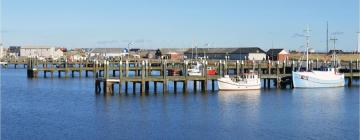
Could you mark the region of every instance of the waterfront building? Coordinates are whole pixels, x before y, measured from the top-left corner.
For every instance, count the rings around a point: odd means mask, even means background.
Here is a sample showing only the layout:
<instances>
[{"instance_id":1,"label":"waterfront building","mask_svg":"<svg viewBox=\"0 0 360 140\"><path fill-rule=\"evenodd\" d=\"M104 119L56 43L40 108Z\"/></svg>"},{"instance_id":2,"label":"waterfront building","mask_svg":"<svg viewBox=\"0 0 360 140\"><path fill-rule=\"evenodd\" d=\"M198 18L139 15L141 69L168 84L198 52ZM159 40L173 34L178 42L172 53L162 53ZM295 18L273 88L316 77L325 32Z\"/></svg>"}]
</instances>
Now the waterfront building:
<instances>
[{"instance_id":1,"label":"waterfront building","mask_svg":"<svg viewBox=\"0 0 360 140\"><path fill-rule=\"evenodd\" d=\"M261 49L257 47L247 47L243 48L205 48L189 49L188 51L184 52L184 55L188 58L198 58L215 59L219 59L238 60L265 60L266 58L266 52Z\"/></svg>"},{"instance_id":2,"label":"waterfront building","mask_svg":"<svg viewBox=\"0 0 360 140\"><path fill-rule=\"evenodd\" d=\"M157 56L155 56L156 52L156 50L152 49L142 49L140 52L140 57L142 58L153 59Z\"/></svg>"},{"instance_id":3,"label":"waterfront building","mask_svg":"<svg viewBox=\"0 0 360 140\"><path fill-rule=\"evenodd\" d=\"M184 59L184 52L185 52L189 49L187 48L160 48L159 51L160 49L160 54L159 52L157 53L161 55L160 57L164 59L179 60Z\"/></svg>"},{"instance_id":4,"label":"waterfront building","mask_svg":"<svg viewBox=\"0 0 360 140\"><path fill-rule=\"evenodd\" d=\"M92 59L97 58L97 59L102 58L116 57L120 57L127 56L129 54L127 50L123 48L95 48L93 49L88 53L90 58Z\"/></svg>"},{"instance_id":5,"label":"waterfront building","mask_svg":"<svg viewBox=\"0 0 360 140\"><path fill-rule=\"evenodd\" d=\"M267 54L269 58L269 60L278 61L283 61L288 60L289 56L289 52L282 48L275 49L275 48L273 49L269 49L267 52Z\"/></svg>"},{"instance_id":6,"label":"waterfront building","mask_svg":"<svg viewBox=\"0 0 360 140\"><path fill-rule=\"evenodd\" d=\"M60 48L52 46L21 46L20 49L20 56L25 57L37 57L41 59L42 58L48 58L57 59L62 57L63 55L63 51L61 49L63 48Z\"/></svg>"},{"instance_id":7,"label":"waterfront building","mask_svg":"<svg viewBox=\"0 0 360 140\"><path fill-rule=\"evenodd\" d=\"M335 52L337 54L341 54L345 53L341 50L336 50L338 49L334 50L332 49L333 50L329 50L328 54L333 54Z\"/></svg>"},{"instance_id":8,"label":"waterfront building","mask_svg":"<svg viewBox=\"0 0 360 140\"><path fill-rule=\"evenodd\" d=\"M20 48L22 47L18 46L10 46L7 53L8 53L9 56L13 56L17 57L20 56Z\"/></svg>"}]
</instances>

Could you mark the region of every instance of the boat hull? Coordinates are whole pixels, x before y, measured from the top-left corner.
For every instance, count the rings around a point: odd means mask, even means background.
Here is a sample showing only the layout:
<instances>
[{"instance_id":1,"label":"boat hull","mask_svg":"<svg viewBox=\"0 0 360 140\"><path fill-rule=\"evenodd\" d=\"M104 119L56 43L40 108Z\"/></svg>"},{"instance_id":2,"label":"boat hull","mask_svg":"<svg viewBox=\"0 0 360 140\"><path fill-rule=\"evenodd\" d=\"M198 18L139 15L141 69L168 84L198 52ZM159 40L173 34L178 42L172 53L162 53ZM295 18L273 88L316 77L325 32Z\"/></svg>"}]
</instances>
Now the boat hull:
<instances>
[{"instance_id":1,"label":"boat hull","mask_svg":"<svg viewBox=\"0 0 360 140\"><path fill-rule=\"evenodd\" d=\"M331 87L343 87L345 84L344 74L335 74L331 73L327 74L325 73L321 74L317 74L312 72L293 72L292 77L293 82L293 86L296 88L312 88Z\"/></svg>"},{"instance_id":2,"label":"boat hull","mask_svg":"<svg viewBox=\"0 0 360 140\"><path fill-rule=\"evenodd\" d=\"M259 79L257 82L253 83L236 83L230 80L224 78L220 78L219 80L218 78L218 87L220 91L232 91L249 90L259 90L261 88L260 81Z\"/></svg>"},{"instance_id":3,"label":"boat hull","mask_svg":"<svg viewBox=\"0 0 360 140\"><path fill-rule=\"evenodd\" d=\"M191 76L201 76L203 75L199 72L189 72L188 75Z\"/></svg>"}]
</instances>

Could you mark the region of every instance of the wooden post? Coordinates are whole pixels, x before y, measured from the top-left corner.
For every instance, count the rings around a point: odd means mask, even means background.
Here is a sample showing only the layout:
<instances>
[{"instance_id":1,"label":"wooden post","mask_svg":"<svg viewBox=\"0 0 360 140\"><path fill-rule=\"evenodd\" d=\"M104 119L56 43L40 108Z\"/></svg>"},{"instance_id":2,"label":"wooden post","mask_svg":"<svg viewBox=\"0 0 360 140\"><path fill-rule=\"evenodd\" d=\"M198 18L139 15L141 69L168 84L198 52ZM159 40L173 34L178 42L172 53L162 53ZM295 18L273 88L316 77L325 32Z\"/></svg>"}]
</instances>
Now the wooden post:
<instances>
[{"instance_id":1,"label":"wooden post","mask_svg":"<svg viewBox=\"0 0 360 140\"><path fill-rule=\"evenodd\" d=\"M201 83L201 91L204 93L206 90L207 89L205 84L205 80L202 80Z\"/></svg>"},{"instance_id":2,"label":"wooden post","mask_svg":"<svg viewBox=\"0 0 360 140\"><path fill-rule=\"evenodd\" d=\"M222 72L223 74L222 67L222 61L220 59L218 69L218 74L219 76L223 76Z\"/></svg>"},{"instance_id":3,"label":"wooden post","mask_svg":"<svg viewBox=\"0 0 360 140\"><path fill-rule=\"evenodd\" d=\"M227 66L227 62L225 61L223 61L223 78L224 76L224 75L228 75Z\"/></svg>"},{"instance_id":4,"label":"wooden post","mask_svg":"<svg viewBox=\"0 0 360 140\"><path fill-rule=\"evenodd\" d=\"M147 77L151 76L151 63L152 62L148 61L147 68Z\"/></svg>"},{"instance_id":5,"label":"wooden post","mask_svg":"<svg viewBox=\"0 0 360 140\"><path fill-rule=\"evenodd\" d=\"M106 76L105 74L107 80L109 77L109 61L104 61L106 62L104 70L106 71Z\"/></svg>"},{"instance_id":6,"label":"wooden post","mask_svg":"<svg viewBox=\"0 0 360 140\"><path fill-rule=\"evenodd\" d=\"M212 82L212 90L214 93L215 89L215 80L211 80Z\"/></svg>"},{"instance_id":7,"label":"wooden post","mask_svg":"<svg viewBox=\"0 0 360 140\"><path fill-rule=\"evenodd\" d=\"M146 74L145 67L145 63L146 62L142 61L141 70L141 94L144 94L145 92L145 72Z\"/></svg>"},{"instance_id":8,"label":"wooden post","mask_svg":"<svg viewBox=\"0 0 360 140\"><path fill-rule=\"evenodd\" d=\"M145 83L145 93L149 93L149 89L150 87L149 83L151 82L147 81Z\"/></svg>"},{"instance_id":9,"label":"wooden post","mask_svg":"<svg viewBox=\"0 0 360 140\"><path fill-rule=\"evenodd\" d=\"M268 62L268 67L267 65L268 69L268 75L271 75L271 64L272 64L270 60Z\"/></svg>"},{"instance_id":10,"label":"wooden post","mask_svg":"<svg viewBox=\"0 0 360 140\"><path fill-rule=\"evenodd\" d=\"M136 94L136 82L132 82L133 84L133 94Z\"/></svg>"},{"instance_id":11,"label":"wooden post","mask_svg":"<svg viewBox=\"0 0 360 140\"><path fill-rule=\"evenodd\" d=\"M279 73L279 61L276 61L276 74L278 77Z\"/></svg>"},{"instance_id":12,"label":"wooden post","mask_svg":"<svg viewBox=\"0 0 360 140\"><path fill-rule=\"evenodd\" d=\"M184 60L184 68L183 72L185 77L186 80L188 78L186 78L188 75L188 61L186 60Z\"/></svg>"},{"instance_id":13,"label":"wooden post","mask_svg":"<svg viewBox=\"0 0 360 140\"><path fill-rule=\"evenodd\" d=\"M157 81L152 82L154 83L154 93L157 93Z\"/></svg>"},{"instance_id":14,"label":"wooden post","mask_svg":"<svg viewBox=\"0 0 360 140\"><path fill-rule=\"evenodd\" d=\"M163 84L163 93L167 93L168 88L167 87L167 80L168 82L167 75L167 64L166 59L163 64L163 75L164 79Z\"/></svg>"},{"instance_id":15,"label":"wooden post","mask_svg":"<svg viewBox=\"0 0 360 140\"><path fill-rule=\"evenodd\" d=\"M244 66L245 68L244 60L241 60L241 73L245 73L245 69Z\"/></svg>"},{"instance_id":16,"label":"wooden post","mask_svg":"<svg viewBox=\"0 0 360 140\"><path fill-rule=\"evenodd\" d=\"M239 76L240 74L240 63L238 59L236 62L236 75Z\"/></svg>"},{"instance_id":17,"label":"wooden post","mask_svg":"<svg viewBox=\"0 0 360 140\"><path fill-rule=\"evenodd\" d=\"M173 82L174 86L174 93L178 92L177 91L177 81L175 81Z\"/></svg>"},{"instance_id":18,"label":"wooden post","mask_svg":"<svg viewBox=\"0 0 360 140\"><path fill-rule=\"evenodd\" d=\"M205 81L204 79L202 87L203 89L202 88L203 92L207 91L208 87L207 88L208 76L207 69L208 63L206 60L204 63L204 68L203 66L205 77Z\"/></svg>"},{"instance_id":19,"label":"wooden post","mask_svg":"<svg viewBox=\"0 0 360 140\"><path fill-rule=\"evenodd\" d=\"M287 65L286 61L283 61L282 65L283 63L283 74L286 74L286 65Z\"/></svg>"},{"instance_id":20,"label":"wooden post","mask_svg":"<svg viewBox=\"0 0 360 140\"><path fill-rule=\"evenodd\" d=\"M65 78L69 77L67 76L68 74L67 75L68 71L68 66L67 59L65 59Z\"/></svg>"},{"instance_id":21,"label":"wooden post","mask_svg":"<svg viewBox=\"0 0 360 140\"><path fill-rule=\"evenodd\" d=\"M125 62L125 74L126 80L128 78L129 74L128 70L129 72L129 62L127 59ZM125 82L125 92L127 95L128 91L128 84L129 84L127 80Z\"/></svg>"},{"instance_id":22,"label":"wooden post","mask_svg":"<svg viewBox=\"0 0 360 140\"><path fill-rule=\"evenodd\" d=\"M187 89L187 80L186 78L183 82L183 93L186 93Z\"/></svg>"},{"instance_id":23,"label":"wooden post","mask_svg":"<svg viewBox=\"0 0 360 140\"><path fill-rule=\"evenodd\" d=\"M193 82L193 87L194 85L193 89L195 93L197 90L197 81L195 80Z\"/></svg>"},{"instance_id":24,"label":"wooden post","mask_svg":"<svg viewBox=\"0 0 360 140\"><path fill-rule=\"evenodd\" d=\"M263 86L266 90L266 84L267 86L266 81L268 80L264 79L263 80Z\"/></svg>"},{"instance_id":25,"label":"wooden post","mask_svg":"<svg viewBox=\"0 0 360 140\"><path fill-rule=\"evenodd\" d=\"M95 92L98 93L101 91L100 81L96 79L95 82Z\"/></svg>"},{"instance_id":26,"label":"wooden post","mask_svg":"<svg viewBox=\"0 0 360 140\"><path fill-rule=\"evenodd\" d=\"M351 87L352 85L353 74L352 63L352 59L349 63L350 75L348 83L348 86Z\"/></svg>"},{"instance_id":27,"label":"wooden post","mask_svg":"<svg viewBox=\"0 0 360 140\"><path fill-rule=\"evenodd\" d=\"M93 77L96 77L97 73L97 69L98 61L95 61L94 59L93 66Z\"/></svg>"},{"instance_id":28,"label":"wooden post","mask_svg":"<svg viewBox=\"0 0 360 140\"><path fill-rule=\"evenodd\" d=\"M280 62L278 60L276 63L276 87L279 88L280 88L280 81L281 79L279 75L280 74L279 67Z\"/></svg>"},{"instance_id":29,"label":"wooden post","mask_svg":"<svg viewBox=\"0 0 360 140\"><path fill-rule=\"evenodd\" d=\"M79 78L83 77L82 76L83 64L83 63L82 59L80 59L79 70Z\"/></svg>"},{"instance_id":30,"label":"wooden post","mask_svg":"<svg viewBox=\"0 0 360 140\"><path fill-rule=\"evenodd\" d=\"M85 63L85 77L88 77L88 60L86 60Z\"/></svg>"},{"instance_id":31,"label":"wooden post","mask_svg":"<svg viewBox=\"0 0 360 140\"><path fill-rule=\"evenodd\" d=\"M119 93L120 95L122 91L122 87L123 75L122 69L123 70L122 66L123 68L122 64L122 60L120 60L119 65Z\"/></svg>"},{"instance_id":32,"label":"wooden post","mask_svg":"<svg viewBox=\"0 0 360 140\"><path fill-rule=\"evenodd\" d=\"M254 59L252 62L252 71L255 72L255 70L256 66L254 65L256 65Z\"/></svg>"},{"instance_id":33,"label":"wooden post","mask_svg":"<svg viewBox=\"0 0 360 140\"><path fill-rule=\"evenodd\" d=\"M106 78L103 82L103 93L106 94L107 92L107 83Z\"/></svg>"},{"instance_id":34,"label":"wooden post","mask_svg":"<svg viewBox=\"0 0 360 140\"><path fill-rule=\"evenodd\" d=\"M261 73L262 75L261 67L261 63L262 62L258 63L258 75L260 78Z\"/></svg>"}]
</instances>

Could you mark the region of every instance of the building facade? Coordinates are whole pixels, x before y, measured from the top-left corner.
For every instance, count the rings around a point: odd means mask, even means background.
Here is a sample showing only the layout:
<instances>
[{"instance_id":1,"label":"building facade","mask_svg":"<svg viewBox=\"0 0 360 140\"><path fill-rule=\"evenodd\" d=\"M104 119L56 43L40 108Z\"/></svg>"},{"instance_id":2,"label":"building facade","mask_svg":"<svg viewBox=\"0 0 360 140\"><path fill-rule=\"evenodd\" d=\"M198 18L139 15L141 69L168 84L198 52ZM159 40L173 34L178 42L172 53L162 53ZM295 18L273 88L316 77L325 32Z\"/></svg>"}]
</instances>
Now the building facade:
<instances>
[{"instance_id":1,"label":"building facade","mask_svg":"<svg viewBox=\"0 0 360 140\"><path fill-rule=\"evenodd\" d=\"M199 48L195 49L195 48L188 49L184 54L188 59L202 58L211 59L217 59L222 60L220 59L237 60L265 60L266 58L266 53L261 49L257 47L245 47L241 48Z\"/></svg>"},{"instance_id":2,"label":"building facade","mask_svg":"<svg viewBox=\"0 0 360 140\"><path fill-rule=\"evenodd\" d=\"M129 54L127 50L123 48L96 48L92 49L92 50L88 52L88 56L87 56L90 60L101 59L110 58L121 57L128 56Z\"/></svg>"},{"instance_id":3,"label":"building facade","mask_svg":"<svg viewBox=\"0 0 360 140\"><path fill-rule=\"evenodd\" d=\"M46 58L50 58L57 59L63 56L63 51L60 50L55 47L49 46L21 46L20 51L20 56L27 57L31 57Z\"/></svg>"},{"instance_id":4,"label":"building facade","mask_svg":"<svg viewBox=\"0 0 360 140\"><path fill-rule=\"evenodd\" d=\"M282 49L269 49L267 52L268 58L269 60L278 61L283 61L288 60L289 56L289 52L284 49L280 48Z\"/></svg>"}]
</instances>

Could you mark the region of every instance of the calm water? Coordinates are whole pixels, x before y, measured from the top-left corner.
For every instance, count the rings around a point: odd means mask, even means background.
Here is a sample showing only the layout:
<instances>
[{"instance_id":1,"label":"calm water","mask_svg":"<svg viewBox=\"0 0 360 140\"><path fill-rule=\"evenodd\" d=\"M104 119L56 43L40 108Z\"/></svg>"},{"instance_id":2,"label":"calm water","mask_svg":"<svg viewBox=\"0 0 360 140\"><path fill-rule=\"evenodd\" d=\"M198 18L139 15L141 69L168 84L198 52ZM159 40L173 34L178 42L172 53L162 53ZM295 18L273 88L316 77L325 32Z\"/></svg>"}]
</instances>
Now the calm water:
<instances>
[{"instance_id":1,"label":"calm water","mask_svg":"<svg viewBox=\"0 0 360 140\"><path fill-rule=\"evenodd\" d=\"M22 69L1 69L1 139L135 139L358 139L359 133L359 86L347 88L276 90L276 89L246 92L221 92L205 94L191 92L187 94L177 93L164 94L160 93L143 96L130 94L110 96L98 95L94 94L94 82L93 78L45 79L32 80L26 78L26 71Z\"/></svg>"}]
</instances>

